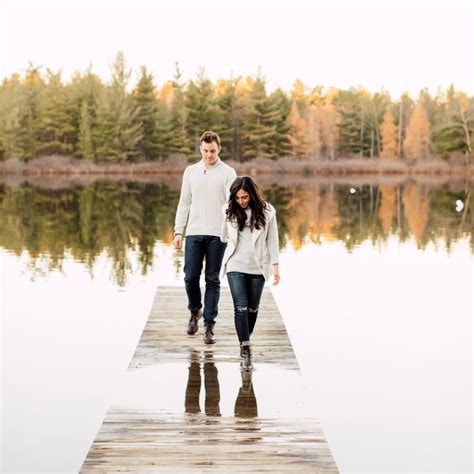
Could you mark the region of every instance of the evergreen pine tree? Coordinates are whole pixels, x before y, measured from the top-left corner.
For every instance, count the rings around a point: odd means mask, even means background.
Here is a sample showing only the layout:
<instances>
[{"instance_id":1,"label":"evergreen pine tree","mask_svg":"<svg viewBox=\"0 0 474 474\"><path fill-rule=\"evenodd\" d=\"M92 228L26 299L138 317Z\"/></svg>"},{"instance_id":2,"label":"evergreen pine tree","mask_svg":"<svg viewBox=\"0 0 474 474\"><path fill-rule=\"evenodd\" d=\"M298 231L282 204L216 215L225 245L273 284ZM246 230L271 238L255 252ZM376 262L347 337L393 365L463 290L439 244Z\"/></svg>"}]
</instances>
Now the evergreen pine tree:
<instances>
[{"instance_id":1,"label":"evergreen pine tree","mask_svg":"<svg viewBox=\"0 0 474 474\"><path fill-rule=\"evenodd\" d=\"M186 124L187 134L191 141L191 145L195 154L199 154L200 142L200 137L205 130L215 130L220 132L219 128L220 120L220 112L215 103L213 86L211 81L206 76L202 68L199 73L196 81L189 81L185 97L186 119Z\"/></svg>"},{"instance_id":2,"label":"evergreen pine tree","mask_svg":"<svg viewBox=\"0 0 474 474\"><path fill-rule=\"evenodd\" d=\"M21 113L22 87L20 83L20 79L18 74L14 74L9 79L5 79L0 89L0 137L3 159L20 157L22 153L22 145L20 140L21 128Z\"/></svg>"},{"instance_id":3,"label":"evergreen pine tree","mask_svg":"<svg viewBox=\"0 0 474 474\"><path fill-rule=\"evenodd\" d=\"M20 117L19 140L22 148L20 158L26 161L36 157L38 150L38 136L39 134L38 125L40 113L40 104L41 98L44 88L44 82L40 74L39 67L34 67L31 63L22 82L23 88Z\"/></svg>"},{"instance_id":4,"label":"evergreen pine tree","mask_svg":"<svg viewBox=\"0 0 474 474\"><path fill-rule=\"evenodd\" d=\"M44 90L41 112L38 122L38 127L39 141L37 150L39 154L52 155L50 154L69 155L73 152L72 136L75 130L73 123L73 105L68 99L65 88L61 80L60 73L54 73L48 69L47 74L47 81Z\"/></svg>"},{"instance_id":5,"label":"evergreen pine tree","mask_svg":"<svg viewBox=\"0 0 474 474\"><path fill-rule=\"evenodd\" d=\"M269 97L270 108L275 110L275 133L270 143L270 153L272 157L278 157L287 156L291 150L291 146L288 134L289 130L287 123L287 119L289 115L291 106L291 102L287 96L281 88L277 88Z\"/></svg>"},{"instance_id":6,"label":"evergreen pine tree","mask_svg":"<svg viewBox=\"0 0 474 474\"><path fill-rule=\"evenodd\" d=\"M160 156L160 147L157 123L158 115L158 101L155 95L155 88L152 74L147 72L146 66L142 66L141 70L141 74L137 85L133 92L133 98L135 103L135 107L140 110L139 118L143 135L141 139L138 143L139 157L145 160L155 160L159 158L164 158L163 154Z\"/></svg>"},{"instance_id":7,"label":"evergreen pine tree","mask_svg":"<svg viewBox=\"0 0 474 474\"><path fill-rule=\"evenodd\" d=\"M130 78L131 72L127 70L123 53L119 52L112 66L112 84L101 97L99 103L95 138L97 145L96 151L98 159L122 163L135 160L139 153L138 145L143 135L142 130L142 125L139 120L140 109L136 107L126 90Z\"/></svg>"},{"instance_id":8,"label":"evergreen pine tree","mask_svg":"<svg viewBox=\"0 0 474 474\"><path fill-rule=\"evenodd\" d=\"M236 161L241 161L242 105L240 98L240 93L237 87L240 78L235 79L231 78L230 80L221 79L217 83L215 90L215 96L216 104L219 109L220 124L218 128L221 140L222 152L223 157L227 156Z\"/></svg>"},{"instance_id":9,"label":"evergreen pine tree","mask_svg":"<svg viewBox=\"0 0 474 474\"><path fill-rule=\"evenodd\" d=\"M273 143L275 139L279 111L275 108L275 103L269 100L266 93L265 80L259 75L252 84L250 94L246 102L243 116L242 153L243 159L249 159L257 157L261 157L270 158L275 157Z\"/></svg>"},{"instance_id":10,"label":"evergreen pine tree","mask_svg":"<svg viewBox=\"0 0 474 474\"><path fill-rule=\"evenodd\" d=\"M461 151L470 156L473 151L474 129L474 98L468 97L466 93L457 91L451 86L447 91L440 116L437 124L433 132L433 148L439 154L446 156L451 152L456 151Z\"/></svg>"},{"instance_id":11,"label":"evergreen pine tree","mask_svg":"<svg viewBox=\"0 0 474 474\"><path fill-rule=\"evenodd\" d=\"M91 123L91 116L89 110L89 105L86 99L84 99L81 108L81 113L79 125L79 129L78 152L80 157L86 159L90 161L95 161L95 154L92 136Z\"/></svg>"},{"instance_id":12,"label":"evergreen pine tree","mask_svg":"<svg viewBox=\"0 0 474 474\"><path fill-rule=\"evenodd\" d=\"M74 104L73 117L74 133L72 139L74 146L74 154L79 157L83 156L79 144L81 123L83 112L83 104L86 100L88 107L88 118L90 130L93 135L96 128L97 116L99 97L103 95L104 87L99 77L92 72L90 65L84 74L77 72L73 74L71 83L67 86L68 94L72 103Z\"/></svg>"},{"instance_id":13,"label":"evergreen pine tree","mask_svg":"<svg viewBox=\"0 0 474 474\"><path fill-rule=\"evenodd\" d=\"M182 73L177 62L175 66L176 67L172 83L173 94L173 98L170 109L170 124L173 136L170 146L171 153L179 153L188 156L192 155L194 148L191 148L191 144L188 138L186 128L186 114L184 92L184 85L182 82Z\"/></svg>"}]
</instances>

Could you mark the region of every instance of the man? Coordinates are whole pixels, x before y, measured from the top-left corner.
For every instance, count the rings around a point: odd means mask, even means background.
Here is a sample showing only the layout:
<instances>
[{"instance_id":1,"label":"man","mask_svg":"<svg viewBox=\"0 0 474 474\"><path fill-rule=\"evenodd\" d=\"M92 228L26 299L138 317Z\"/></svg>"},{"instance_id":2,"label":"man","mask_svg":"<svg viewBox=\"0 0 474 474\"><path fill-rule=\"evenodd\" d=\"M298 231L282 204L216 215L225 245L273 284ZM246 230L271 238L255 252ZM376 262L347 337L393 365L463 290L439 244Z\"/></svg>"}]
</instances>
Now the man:
<instances>
[{"instance_id":1,"label":"man","mask_svg":"<svg viewBox=\"0 0 474 474\"><path fill-rule=\"evenodd\" d=\"M219 240L223 221L222 206L227 202L230 185L236 177L235 170L223 162L218 155L221 150L220 136L211 131L205 131L200 140L201 161L186 168L183 177L181 192L175 220L175 228L174 247L178 249L182 248L182 236L186 226L184 279L188 300L188 308L191 313L187 330L188 335L194 335L198 330L198 320L204 315L204 343L209 344L215 343L214 325L218 312L218 305L220 293L220 283L219 276L222 260L226 245ZM201 310L202 306L200 283L200 276L205 259L205 282L204 311Z\"/></svg>"}]
</instances>

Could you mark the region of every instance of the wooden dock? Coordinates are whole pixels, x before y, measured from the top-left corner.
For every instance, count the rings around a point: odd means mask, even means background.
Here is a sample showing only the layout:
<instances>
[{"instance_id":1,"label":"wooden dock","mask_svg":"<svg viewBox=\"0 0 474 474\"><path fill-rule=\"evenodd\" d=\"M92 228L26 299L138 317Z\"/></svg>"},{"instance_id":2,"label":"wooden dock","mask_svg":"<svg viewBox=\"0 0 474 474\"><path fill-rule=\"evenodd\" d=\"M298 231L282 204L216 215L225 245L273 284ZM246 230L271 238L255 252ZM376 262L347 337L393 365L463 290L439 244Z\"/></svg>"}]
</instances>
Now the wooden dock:
<instances>
[{"instance_id":1,"label":"wooden dock","mask_svg":"<svg viewBox=\"0 0 474 474\"><path fill-rule=\"evenodd\" d=\"M182 391L174 378L164 380L163 390L171 390L182 398L181 405L162 406L157 399L156 407L142 406L137 401L111 406L82 466L81 472L220 472L224 473L245 472L289 472L338 473L337 468L319 422L312 418L288 416L259 417L251 374L244 374L232 414L220 412L221 395L227 389L218 380L218 371L224 368L240 374L238 344L233 321L233 307L229 290L223 287L216 327L217 344L205 345L202 338L202 319L198 334L189 337L185 332L188 316L185 290L181 287L160 287L155 297L151 312L129 367L129 374L153 370L157 374L167 364L173 363L173 373L180 371L187 376L186 389ZM271 367L279 372L281 381L300 370L281 316L270 291L264 288L256 329L252 341L256 368ZM298 399L298 387L291 386L284 389L296 391L290 397ZM205 392L204 410L199 406ZM259 397L258 405L266 404Z\"/></svg>"}]
</instances>

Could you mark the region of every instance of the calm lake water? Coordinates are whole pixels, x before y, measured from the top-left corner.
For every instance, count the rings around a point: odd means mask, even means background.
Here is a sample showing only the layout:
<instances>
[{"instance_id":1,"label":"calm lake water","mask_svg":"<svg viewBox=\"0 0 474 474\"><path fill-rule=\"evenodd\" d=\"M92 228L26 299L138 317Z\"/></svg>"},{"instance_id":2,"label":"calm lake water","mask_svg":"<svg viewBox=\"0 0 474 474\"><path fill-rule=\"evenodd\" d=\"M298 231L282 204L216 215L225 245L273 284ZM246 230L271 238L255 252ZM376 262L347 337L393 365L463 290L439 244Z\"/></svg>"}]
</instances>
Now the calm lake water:
<instances>
[{"instance_id":1,"label":"calm lake water","mask_svg":"<svg viewBox=\"0 0 474 474\"><path fill-rule=\"evenodd\" d=\"M301 416L298 402L286 395L285 384L303 384L308 416L319 417L340 472L472 472L472 366L473 222L472 187L461 181L350 178L333 179L261 179L265 194L277 210L281 249L281 285L271 289L281 312L301 368L300 378L291 373L281 387L270 367L256 372L255 386L260 416ZM0 243L2 276L2 472L78 472L106 412L125 382L141 388L140 373L126 373L147 318L158 285L182 285L183 253L172 249L174 215L179 196L179 179L156 182L94 182L80 184L40 181L29 183L8 181L0 185ZM184 410L184 393L167 393L162 381L183 378L170 364L153 368L157 395L168 410ZM232 416L239 384L233 367L219 367L223 416ZM188 319L183 307L183 332Z\"/></svg>"}]
</instances>

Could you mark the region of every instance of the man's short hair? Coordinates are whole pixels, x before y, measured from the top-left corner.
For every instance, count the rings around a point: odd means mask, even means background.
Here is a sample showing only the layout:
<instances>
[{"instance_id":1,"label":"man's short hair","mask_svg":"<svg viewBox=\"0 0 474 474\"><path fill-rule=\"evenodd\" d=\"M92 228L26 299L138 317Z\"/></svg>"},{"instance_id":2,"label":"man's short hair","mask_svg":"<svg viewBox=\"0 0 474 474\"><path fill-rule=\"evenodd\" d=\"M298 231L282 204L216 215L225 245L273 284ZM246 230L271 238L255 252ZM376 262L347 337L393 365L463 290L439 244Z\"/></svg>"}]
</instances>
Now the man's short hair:
<instances>
[{"instance_id":1,"label":"man's short hair","mask_svg":"<svg viewBox=\"0 0 474 474\"><path fill-rule=\"evenodd\" d=\"M202 135L200 139L200 145L204 142L209 144L213 142L217 142L218 147L221 147L221 142L220 138L217 133L210 131L205 131Z\"/></svg>"}]
</instances>

